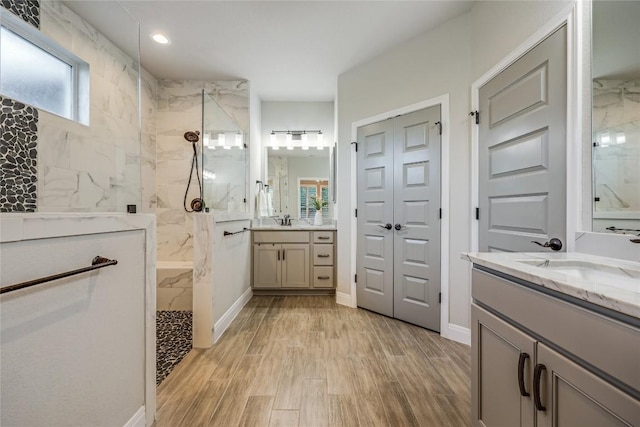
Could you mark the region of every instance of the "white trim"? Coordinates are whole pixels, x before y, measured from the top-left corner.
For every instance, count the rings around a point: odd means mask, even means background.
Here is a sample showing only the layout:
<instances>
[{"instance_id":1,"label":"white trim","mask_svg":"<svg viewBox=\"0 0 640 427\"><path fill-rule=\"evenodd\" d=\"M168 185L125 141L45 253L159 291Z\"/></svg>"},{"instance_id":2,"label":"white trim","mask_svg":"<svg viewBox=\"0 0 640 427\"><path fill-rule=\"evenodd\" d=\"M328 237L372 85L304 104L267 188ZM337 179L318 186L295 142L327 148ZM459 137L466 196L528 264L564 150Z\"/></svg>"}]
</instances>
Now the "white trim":
<instances>
[{"instance_id":1,"label":"white trim","mask_svg":"<svg viewBox=\"0 0 640 427\"><path fill-rule=\"evenodd\" d=\"M582 137L581 102L582 73L579 60L582 56L579 42L583 35L577 33L583 30L581 24L576 22L576 12L575 3L572 3L492 68L471 85L472 112L479 109L479 89L485 84L532 49L561 26L567 23L567 132L567 202L566 213L567 227L565 239L567 250L571 251L575 248L574 235L582 221L580 216L581 198ZM479 198L478 193L479 153L478 149L479 137L479 128L470 119L471 127L471 206L473 210L478 206ZM479 226L474 214L471 218L471 252L478 251L478 238ZM575 159L579 159L578 165L571 164Z\"/></svg>"},{"instance_id":2,"label":"white trim","mask_svg":"<svg viewBox=\"0 0 640 427\"><path fill-rule=\"evenodd\" d=\"M145 427L146 421L146 419L145 406L141 406L136 412L124 425L124 427Z\"/></svg>"},{"instance_id":3,"label":"white trim","mask_svg":"<svg viewBox=\"0 0 640 427\"><path fill-rule=\"evenodd\" d=\"M471 332L469 328L464 327L454 324L448 324L449 335L447 337L448 339L470 346L471 344Z\"/></svg>"},{"instance_id":4,"label":"white trim","mask_svg":"<svg viewBox=\"0 0 640 427\"><path fill-rule=\"evenodd\" d=\"M213 343L215 344L219 339L244 307L252 297L252 289L248 288L232 305L221 317L215 324L213 332Z\"/></svg>"},{"instance_id":5,"label":"white trim","mask_svg":"<svg viewBox=\"0 0 640 427\"><path fill-rule=\"evenodd\" d=\"M442 133L441 138L441 197L442 219L440 223L441 231L441 286L442 300L440 314L441 335L448 338L449 320L449 246L450 232L449 228L450 180L450 118L449 93L446 94L353 122L351 128L352 141L357 141L357 128L393 117L410 113L440 104L441 110ZM351 296L351 307L357 307L356 283L353 279L356 273L357 241L357 219L352 214L351 219ZM351 150L351 194L357 195L357 158L355 150ZM353 213L357 207L357 197L351 197L350 212ZM335 299L338 301L338 294Z\"/></svg>"},{"instance_id":6,"label":"white trim","mask_svg":"<svg viewBox=\"0 0 640 427\"><path fill-rule=\"evenodd\" d=\"M356 306L352 304L352 300L351 295L350 295L346 293L336 291L336 303L342 305L354 308L356 308Z\"/></svg>"}]
</instances>

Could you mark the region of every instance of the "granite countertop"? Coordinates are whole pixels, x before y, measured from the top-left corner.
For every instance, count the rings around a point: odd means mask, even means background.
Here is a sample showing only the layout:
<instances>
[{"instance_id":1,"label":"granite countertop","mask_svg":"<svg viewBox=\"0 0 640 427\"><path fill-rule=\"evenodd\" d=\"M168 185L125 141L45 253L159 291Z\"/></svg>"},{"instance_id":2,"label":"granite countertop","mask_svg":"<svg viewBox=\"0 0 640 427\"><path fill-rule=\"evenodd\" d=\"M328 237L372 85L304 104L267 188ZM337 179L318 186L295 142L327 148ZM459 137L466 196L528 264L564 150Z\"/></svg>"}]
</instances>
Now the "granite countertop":
<instances>
[{"instance_id":1,"label":"granite countertop","mask_svg":"<svg viewBox=\"0 0 640 427\"><path fill-rule=\"evenodd\" d=\"M539 253L463 253L461 257L477 265L483 266L549 289L640 319L640 262L636 262L579 253ZM554 268L550 266L557 260L572 261L562 268ZM593 275L587 278L582 272L589 273L589 266L594 266L590 263L598 264L597 268L592 269Z\"/></svg>"}]
</instances>

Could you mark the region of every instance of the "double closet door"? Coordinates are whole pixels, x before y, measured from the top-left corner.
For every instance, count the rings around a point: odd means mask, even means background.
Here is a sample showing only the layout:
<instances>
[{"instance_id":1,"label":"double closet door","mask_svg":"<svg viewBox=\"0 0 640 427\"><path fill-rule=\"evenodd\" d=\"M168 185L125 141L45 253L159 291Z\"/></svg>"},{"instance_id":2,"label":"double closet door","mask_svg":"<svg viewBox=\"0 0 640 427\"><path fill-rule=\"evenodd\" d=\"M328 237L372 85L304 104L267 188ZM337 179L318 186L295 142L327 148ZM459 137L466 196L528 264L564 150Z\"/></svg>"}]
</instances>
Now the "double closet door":
<instances>
[{"instance_id":1,"label":"double closet door","mask_svg":"<svg viewBox=\"0 0 640 427\"><path fill-rule=\"evenodd\" d=\"M358 199L357 222L357 300L360 307L436 331L440 330L440 162L441 136L440 105L358 128L357 195Z\"/></svg>"}]
</instances>

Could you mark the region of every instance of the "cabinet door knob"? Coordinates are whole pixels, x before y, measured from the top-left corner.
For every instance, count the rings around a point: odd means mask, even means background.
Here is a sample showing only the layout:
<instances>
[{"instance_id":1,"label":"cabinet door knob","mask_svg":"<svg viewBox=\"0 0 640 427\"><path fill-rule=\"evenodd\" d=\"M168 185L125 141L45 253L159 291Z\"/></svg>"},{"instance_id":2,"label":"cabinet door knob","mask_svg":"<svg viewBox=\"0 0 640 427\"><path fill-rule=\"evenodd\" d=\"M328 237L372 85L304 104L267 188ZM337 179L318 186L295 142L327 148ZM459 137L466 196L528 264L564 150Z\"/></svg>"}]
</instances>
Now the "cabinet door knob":
<instances>
[{"instance_id":1,"label":"cabinet door knob","mask_svg":"<svg viewBox=\"0 0 640 427\"><path fill-rule=\"evenodd\" d=\"M541 377L544 371L546 371L546 366L542 364L536 364L534 371L533 385L534 401L535 406L538 411L546 411L546 407L542 404L540 396L541 392L540 389Z\"/></svg>"},{"instance_id":2,"label":"cabinet door knob","mask_svg":"<svg viewBox=\"0 0 640 427\"><path fill-rule=\"evenodd\" d=\"M526 397L531 396L526 390L524 382L524 369L526 361L530 358L529 354L521 352L519 357L518 366L518 383L520 391L521 396Z\"/></svg>"}]
</instances>

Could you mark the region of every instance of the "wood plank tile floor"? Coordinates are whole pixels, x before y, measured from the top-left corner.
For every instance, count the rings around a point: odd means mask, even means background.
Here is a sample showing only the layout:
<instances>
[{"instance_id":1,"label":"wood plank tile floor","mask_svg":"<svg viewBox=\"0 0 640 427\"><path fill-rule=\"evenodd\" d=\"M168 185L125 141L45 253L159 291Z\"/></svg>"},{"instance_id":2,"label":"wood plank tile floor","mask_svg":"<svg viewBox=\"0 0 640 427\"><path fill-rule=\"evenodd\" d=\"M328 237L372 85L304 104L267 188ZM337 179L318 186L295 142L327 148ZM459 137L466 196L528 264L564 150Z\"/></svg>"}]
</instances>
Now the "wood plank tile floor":
<instances>
[{"instance_id":1,"label":"wood plank tile floor","mask_svg":"<svg viewBox=\"0 0 640 427\"><path fill-rule=\"evenodd\" d=\"M335 304L333 296L253 296L214 348L192 350L158 388L157 427L200 426L399 426L470 426L470 351L467 346L443 339L437 333L360 309L353 309Z\"/></svg>"}]
</instances>

